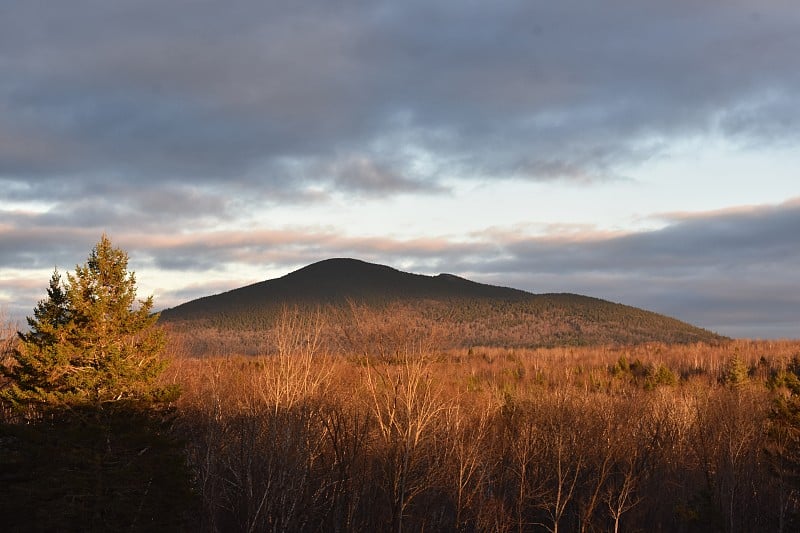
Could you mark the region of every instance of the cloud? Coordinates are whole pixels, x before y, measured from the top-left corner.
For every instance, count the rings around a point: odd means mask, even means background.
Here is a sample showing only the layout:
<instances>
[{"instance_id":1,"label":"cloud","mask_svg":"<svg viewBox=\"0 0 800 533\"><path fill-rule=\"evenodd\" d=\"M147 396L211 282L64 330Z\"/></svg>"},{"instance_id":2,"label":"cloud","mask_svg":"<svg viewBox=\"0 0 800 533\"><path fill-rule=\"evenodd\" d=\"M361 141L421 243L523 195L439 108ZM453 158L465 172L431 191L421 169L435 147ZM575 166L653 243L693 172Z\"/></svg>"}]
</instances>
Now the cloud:
<instances>
[{"instance_id":1,"label":"cloud","mask_svg":"<svg viewBox=\"0 0 800 533\"><path fill-rule=\"evenodd\" d=\"M792 2L705 2L646 3L616 0L595 11L578 1L477 3L449 2L343 2L334 9L325 2L283 3L243 1L230 6L209 2L101 2L85 0L42 8L37 3L6 1L0 29L0 62L6 75L0 85L0 179L28 182L37 196L56 201L71 191L77 196L84 181L156 187L215 187L224 182L241 196L265 190L265 196L307 201L307 187L383 194L439 190L443 164L456 177L592 180L620 178L623 167L662 154L670 139L714 133L747 142L797 139L799 121L795 96L800 88L798 13ZM410 149L433 160L434 170L398 164L387 145L399 152ZM286 159L331 169L302 179L278 171Z\"/></svg>"},{"instance_id":2,"label":"cloud","mask_svg":"<svg viewBox=\"0 0 800 533\"><path fill-rule=\"evenodd\" d=\"M406 177L398 171L369 159L355 157L332 165L331 171L335 177L334 182L337 190L350 191L357 193L361 192L371 195L384 195L402 192L423 192L440 189L436 185L414 180Z\"/></svg>"}]
</instances>

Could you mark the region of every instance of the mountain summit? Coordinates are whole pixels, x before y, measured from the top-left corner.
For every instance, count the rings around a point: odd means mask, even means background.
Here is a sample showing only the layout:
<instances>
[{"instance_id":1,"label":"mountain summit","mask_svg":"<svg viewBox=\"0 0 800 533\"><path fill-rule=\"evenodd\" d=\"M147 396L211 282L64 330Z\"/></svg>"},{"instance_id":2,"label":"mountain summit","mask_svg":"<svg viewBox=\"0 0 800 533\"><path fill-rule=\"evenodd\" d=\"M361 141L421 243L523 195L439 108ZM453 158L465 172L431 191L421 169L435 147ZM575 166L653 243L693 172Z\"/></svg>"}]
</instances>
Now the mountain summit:
<instances>
[{"instance_id":1,"label":"mountain summit","mask_svg":"<svg viewBox=\"0 0 800 533\"><path fill-rule=\"evenodd\" d=\"M447 327L455 345L538 346L604 344L630 344L646 342L714 342L723 339L718 335L672 318L644 310L595 298L572 294L534 294L521 290L478 283L450 274L431 276L403 272L390 267L347 258L335 258L314 263L284 276L194 300L162 312L161 321L177 329L199 331L205 328L255 333L269 326L284 306L333 310L347 306L352 302L381 309L389 305L399 305L417 316L418 322Z\"/></svg>"},{"instance_id":2,"label":"mountain summit","mask_svg":"<svg viewBox=\"0 0 800 533\"><path fill-rule=\"evenodd\" d=\"M194 300L162 312L162 319L168 321L207 317L220 313L236 313L253 311L278 305L313 304L342 304L348 301L356 301L376 304L394 300L469 298L482 298L514 300L524 299L533 295L521 290L478 283L450 274L431 276L403 272L391 267L348 258L333 258L314 263L279 278L264 281L219 294Z\"/></svg>"}]
</instances>

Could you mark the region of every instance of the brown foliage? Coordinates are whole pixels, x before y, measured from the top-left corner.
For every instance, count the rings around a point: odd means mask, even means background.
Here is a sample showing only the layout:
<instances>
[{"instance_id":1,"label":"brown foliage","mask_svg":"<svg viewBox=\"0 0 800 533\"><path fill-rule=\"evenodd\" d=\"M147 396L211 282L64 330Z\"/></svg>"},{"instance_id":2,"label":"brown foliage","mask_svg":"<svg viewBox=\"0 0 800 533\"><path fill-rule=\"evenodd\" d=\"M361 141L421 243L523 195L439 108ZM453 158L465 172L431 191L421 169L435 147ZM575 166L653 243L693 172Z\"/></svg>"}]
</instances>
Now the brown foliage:
<instances>
[{"instance_id":1,"label":"brown foliage","mask_svg":"<svg viewBox=\"0 0 800 533\"><path fill-rule=\"evenodd\" d=\"M6 367L10 369L13 365L13 350L18 341L17 326L7 319L4 311L0 308L0 368ZM12 416L10 407L0 401L0 423L4 422ZM0 391L9 385L9 380L0 372Z\"/></svg>"},{"instance_id":2,"label":"brown foliage","mask_svg":"<svg viewBox=\"0 0 800 533\"><path fill-rule=\"evenodd\" d=\"M774 504L782 490L765 457L769 408L773 392L765 385L800 349L800 343L739 341L717 346L700 345L529 349L478 348L442 350L442 332L429 330L398 310L378 316L354 305L331 331L338 331L338 355L329 355L320 317L289 310L262 341L267 355L198 359L176 356L168 377L184 387L178 413L202 502L204 531L264 531L287 530L586 531L746 531L778 529L781 511ZM749 372L749 380L735 388L724 380L733 353Z\"/></svg>"}]
</instances>

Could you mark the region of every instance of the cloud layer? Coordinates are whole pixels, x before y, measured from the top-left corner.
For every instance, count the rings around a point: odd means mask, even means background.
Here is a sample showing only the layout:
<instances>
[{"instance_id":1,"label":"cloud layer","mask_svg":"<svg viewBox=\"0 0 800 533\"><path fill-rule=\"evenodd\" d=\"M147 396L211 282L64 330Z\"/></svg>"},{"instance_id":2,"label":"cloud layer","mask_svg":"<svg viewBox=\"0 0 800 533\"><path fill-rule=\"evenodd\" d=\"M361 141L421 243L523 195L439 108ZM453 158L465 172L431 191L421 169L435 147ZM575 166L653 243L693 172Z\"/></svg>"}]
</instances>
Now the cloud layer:
<instances>
[{"instance_id":1,"label":"cloud layer","mask_svg":"<svg viewBox=\"0 0 800 533\"><path fill-rule=\"evenodd\" d=\"M303 2L302 6L280 2L104 2L84 0L41 7L37 2L6 1L0 24L0 141L0 179L11 183L12 197L57 201L125 193L131 185L209 192L222 184L268 198L304 200L308 189L393 193L437 188L443 168L456 177L591 180L616 177L621 166L658 155L670 139L712 132L745 142L797 141L799 112L794 98L800 88L800 14L793 2L649 2L615 0L594 11L581 2L338 2Z\"/></svg>"}]
</instances>

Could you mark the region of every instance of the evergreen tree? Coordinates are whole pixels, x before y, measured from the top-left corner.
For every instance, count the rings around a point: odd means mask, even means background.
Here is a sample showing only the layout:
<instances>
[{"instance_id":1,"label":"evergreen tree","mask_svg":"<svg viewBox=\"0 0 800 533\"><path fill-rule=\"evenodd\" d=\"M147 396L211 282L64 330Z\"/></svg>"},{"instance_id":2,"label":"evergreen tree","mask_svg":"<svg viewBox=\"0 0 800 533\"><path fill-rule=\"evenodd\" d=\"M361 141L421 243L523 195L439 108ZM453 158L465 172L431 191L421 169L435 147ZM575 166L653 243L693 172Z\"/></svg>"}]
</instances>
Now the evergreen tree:
<instances>
[{"instance_id":1,"label":"evergreen tree","mask_svg":"<svg viewBox=\"0 0 800 533\"><path fill-rule=\"evenodd\" d=\"M737 351L727 363L722 380L727 385L734 388L739 387L747 383L749 379L748 367Z\"/></svg>"},{"instance_id":2,"label":"evergreen tree","mask_svg":"<svg viewBox=\"0 0 800 533\"><path fill-rule=\"evenodd\" d=\"M769 417L768 445L765 450L770 461L773 473L779 481L780 495L779 507L780 511L780 530L797 529L800 524L800 354L793 356L786 369L772 379L771 385L777 392Z\"/></svg>"},{"instance_id":3,"label":"evergreen tree","mask_svg":"<svg viewBox=\"0 0 800 533\"><path fill-rule=\"evenodd\" d=\"M46 391L51 387L55 369L62 367L66 363L54 347L66 338L66 328L71 316L67 297L57 268L51 276L46 299L39 301L34 311L34 316L26 318L30 328L28 333L18 332L22 346L12 351L14 362L13 366L0 368L5 376L11 379L13 386L2 395L7 399L17 399L22 400L24 396L30 396L32 391ZM27 395L22 391L28 391Z\"/></svg>"},{"instance_id":4,"label":"evergreen tree","mask_svg":"<svg viewBox=\"0 0 800 533\"><path fill-rule=\"evenodd\" d=\"M164 344L164 333L156 324L158 316L151 313L153 302L152 297L137 302L135 275L127 271L128 255L113 245L105 233L90 254L86 264L76 266L75 273L67 275L67 282L63 283L57 271L52 275L46 298L38 303L33 316L28 318L30 333L20 333L20 343L12 354L12 363L1 370L11 380L11 386L2 392L2 397L18 407L98 406L119 401L153 401L170 399L175 391L158 387L156 379L165 366L160 354Z\"/></svg>"},{"instance_id":5,"label":"evergreen tree","mask_svg":"<svg viewBox=\"0 0 800 533\"><path fill-rule=\"evenodd\" d=\"M51 277L47 292L47 298L39 301L34 311L34 316L26 318L31 331L27 333L19 333L20 338L26 342L30 342L42 347L48 345L55 344L58 338L58 332L63 330L64 326L68 323L71 314L69 309L67 297L59 272L56 268Z\"/></svg>"},{"instance_id":6,"label":"evergreen tree","mask_svg":"<svg viewBox=\"0 0 800 533\"><path fill-rule=\"evenodd\" d=\"M195 501L190 488L190 474L184 459L182 445L171 429L173 416L166 402L177 397L177 389L159 386L157 379L166 362L160 356L165 338L152 311L152 297L137 301L135 275L127 271L128 255L114 246L105 234L91 252L87 262L63 280L56 270L51 278L46 298L39 302L28 322L31 331L19 334L18 346L12 351L10 363L0 368L11 384L0 392L0 400L10 402L22 417L0 425L0 482L5 492L0 501L0 522L10 531L169 531L189 529Z\"/></svg>"}]
</instances>

